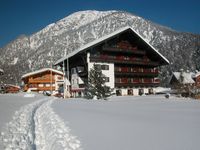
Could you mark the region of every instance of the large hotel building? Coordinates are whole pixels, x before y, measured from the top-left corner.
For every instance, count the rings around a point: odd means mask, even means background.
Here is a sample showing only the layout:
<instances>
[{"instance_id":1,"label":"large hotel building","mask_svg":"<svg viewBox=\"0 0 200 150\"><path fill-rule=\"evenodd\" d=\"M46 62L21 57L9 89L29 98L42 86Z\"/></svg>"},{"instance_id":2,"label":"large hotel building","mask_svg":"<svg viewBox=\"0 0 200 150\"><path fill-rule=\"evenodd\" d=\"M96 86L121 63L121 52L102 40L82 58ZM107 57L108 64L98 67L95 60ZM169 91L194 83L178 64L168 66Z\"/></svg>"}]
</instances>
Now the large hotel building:
<instances>
[{"instance_id":1,"label":"large hotel building","mask_svg":"<svg viewBox=\"0 0 200 150\"><path fill-rule=\"evenodd\" d=\"M106 77L106 85L114 88L116 95L131 95L152 94L154 93L154 89L159 86L160 82L158 77L159 73L158 67L164 65L168 65L169 61L161 54L151 45L138 34L135 30L130 27L124 27L110 34L93 41L74 51L56 62L56 65L63 67L65 71L69 70L67 74L69 79L71 83L71 92L72 96L83 96L84 92L84 88L88 80L89 72L93 65L97 65L102 68L102 72Z\"/></svg>"}]
</instances>

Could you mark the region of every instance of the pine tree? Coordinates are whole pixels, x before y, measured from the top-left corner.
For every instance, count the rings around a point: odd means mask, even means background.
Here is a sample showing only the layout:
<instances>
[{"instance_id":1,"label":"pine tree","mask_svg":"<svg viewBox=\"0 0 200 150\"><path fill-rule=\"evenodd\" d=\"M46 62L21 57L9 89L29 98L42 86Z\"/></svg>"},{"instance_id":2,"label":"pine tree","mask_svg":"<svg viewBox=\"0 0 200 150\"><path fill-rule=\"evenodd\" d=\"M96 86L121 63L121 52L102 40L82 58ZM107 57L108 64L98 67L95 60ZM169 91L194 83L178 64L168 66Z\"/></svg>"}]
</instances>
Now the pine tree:
<instances>
[{"instance_id":1,"label":"pine tree","mask_svg":"<svg viewBox=\"0 0 200 150\"><path fill-rule=\"evenodd\" d=\"M99 65L94 65L94 67L90 69L88 80L88 85L87 83L85 94L86 98L91 99L93 99L95 97L98 99L102 99L106 100L107 98L108 97L112 95L112 89L108 86L105 85L106 81L106 76L103 74L101 69Z\"/></svg>"}]
</instances>

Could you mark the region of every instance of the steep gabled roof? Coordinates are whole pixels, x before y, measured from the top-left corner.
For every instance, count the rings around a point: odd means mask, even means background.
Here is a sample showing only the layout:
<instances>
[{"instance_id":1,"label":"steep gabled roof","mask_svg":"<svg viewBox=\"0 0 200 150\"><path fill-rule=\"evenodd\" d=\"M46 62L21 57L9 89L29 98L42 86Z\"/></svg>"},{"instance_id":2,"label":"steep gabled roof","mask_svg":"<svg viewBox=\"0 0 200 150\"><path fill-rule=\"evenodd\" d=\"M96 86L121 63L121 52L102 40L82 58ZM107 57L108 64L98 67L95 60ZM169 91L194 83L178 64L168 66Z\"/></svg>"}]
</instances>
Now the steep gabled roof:
<instances>
[{"instance_id":1,"label":"steep gabled roof","mask_svg":"<svg viewBox=\"0 0 200 150\"><path fill-rule=\"evenodd\" d=\"M112 37L117 35L125 31L130 30L133 32L148 45L152 50L157 55L163 60L165 64L169 64L169 61L157 50L150 44L139 34L132 28L128 26L126 27L125 27L115 31L110 34L104 36L89 43L70 53L66 56L62 58L57 61L56 61L55 65L57 65L61 63L65 60L75 55L80 52L85 50L98 44L103 42L108 39L112 38Z\"/></svg>"},{"instance_id":2,"label":"steep gabled roof","mask_svg":"<svg viewBox=\"0 0 200 150\"><path fill-rule=\"evenodd\" d=\"M22 79L27 77L30 76L40 73L47 71L50 71L63 75L63 72L50 68L45 68L32 72L28 73L22 76Z\"/></svg>"},{"instance_id":3,"label":"steep gabled roof","mask_svg":"<svg viewBox=\"0 0 200 150\"><path fill-rule=\"evenodd\" d=\"M196 83L195 82L193 79L194 73L192 72L183 72L182 74L183 78L183 82L181 83L186 84ZM174 72L173 75L176 79L178 81L180 81L181 72Z\"/></svg>"}]
</instances>

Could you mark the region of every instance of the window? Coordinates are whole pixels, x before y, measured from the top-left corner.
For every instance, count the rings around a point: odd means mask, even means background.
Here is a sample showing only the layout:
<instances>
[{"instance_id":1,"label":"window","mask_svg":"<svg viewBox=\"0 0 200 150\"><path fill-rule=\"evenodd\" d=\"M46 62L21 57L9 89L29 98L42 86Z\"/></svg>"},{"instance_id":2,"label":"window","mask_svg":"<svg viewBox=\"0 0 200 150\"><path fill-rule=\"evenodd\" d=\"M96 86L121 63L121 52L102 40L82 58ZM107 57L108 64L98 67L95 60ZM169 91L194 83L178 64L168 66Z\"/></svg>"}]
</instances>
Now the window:
<instances>
[{"instance_id":1,"label":"window","mask_svg":"<svg viewBox=\"0 0 200 150\"><path fill-rule=\"evenodd\" d=\"M121 81L123 83L127 83L128 82L128 78L122 78Z\"/></svg>"},{"instance_id":2,"label":"window","mask_svg":"<svg viewBox=\"0 0 200 150\"><path fill-rule=\"evenodd\" d=\"M121 96L122 95L122 91L119 89L120 90L116 90L116 94L117 96Z\"/></svg>"},{"instance_id":3,"label":"window","mask_svg":"<svg viewBox=\"0 0 200 150\"><path fill-rule=\"evenodd\" d=\"M139 95L143 95L144 93L144 89L139 89L138 93Z\"/></svg>"},{"instance_id":4,"label":"window","mask_svg":"<svg viewBox=\"0 0 200 150\"><path fill-rule=\"evenodd\" d=\"M77 69L78 74L79 73L84 72L84 67L82 66L78 66Z\"/></svg>"},{"instance_id":5,"label":"window","mask_svg":"<svg viewBox=\"0 0 200 150\"><path fill-rule=\"evenodd\" d=\"M71 74L76 74L77 72L76 73L76 68L72 68L71 70Z\"/></svg>"},{"instance_id":6,"label":"window","mask_svg":"<svg viewBox=\"0 0 200 150\"><path fill-rule=\"evenodd\" d=\"M148 90L149 94L153 94L153 89L151 88L149 89Z\"/></svg>"},{"instance_id":7,"label":"window","mask_svg":"<svg viewBox=\"0 0 200 150\"><path fill-rule=\"evenodd\" d=\"M94 67L97 67L98 69L105 70L109 70L109 65L106 65L94 64Z\"/></svg>"},{"instance_id":8,"label":"window","mask_svg":"<svg viewBox=\"0 0 200 150\"><path fill-rule=\"evenodd\" d=\"M44 85L42 84L38 84L38 87L44 87Z\"/></svg>"},{"instance_id":9,"label":"window","mask_svg":"<svg viewBox=\"0 0 200 150\"><path fill-rule=\"evenodd\" d=\"M45 84L46 87L50 87L50 84Z\"/></svg>"},{"instance_id":10,"label":"window","mask_svg":"<svg viewBox=\"0 0 200 150\"><path fill-rule=\"evenodd\" d=\"M130 58L128 56L124 56L124 60L129 60Z\"/></svg>"},{"instance_id":11,"label":"window","mask_svg":"<svg viewBox=\"0 0 200 150\"><path fill-rule=\"evenodd\" d=\"M37 84L30 84L29 86L30 88L34 88L37 87Z\"/></svg>"},{"instance_id":12,"label":"window","mask_svg":"<svg viewBox=\"0 0 200 150\"><path fill-rule=\"evenodd\" d=\"M133 89L128 89L128 95L133 95Z\"/></svg>"},{"instance_id":13,"label":"window","mask_svg":"<svg viewBox=\"0 0 200 150\"><path fill-rule=\"evenodd\" d=\"M116 78L116 83L121 83L121 78Z\"/></svg>"},{"instance_id":14,"label":"window","mask_svg":"<svg viewBox=\"0 0 200 150\"><path fill-rule=\"evenodd\" d=\"M118 67L118 71L120 71L121 73L122 69L121 67L120 67Z\"/></svg>"},{"instance_id":15,"label":"window","mask_svg":"<svg viewBox=\"0 0 200 150\"><path fill-rule=\"evenodd\" d=\"M57 78L58 80L62 80L64 78L62 76L58 76Z\"/></svg>"},{"instance_id":16,"label":"window","mask_svg":"<svg viewBox=\"0 0 200 150\"><path fill-rule=\"evenodd\" d=\"M101 69L104 70L109 70L109 65L101 65Z\"/></svg>"},{"instance_id":17,"label":"window","mask_svg":"<svg viewBox=\"0 0 200 150\"><path fill-rule=\"evenodd\" d=\"M132 79L131 81L131 78L128 78L127 81L129 83L131 83Z\"/></svg>"},{"instance_id":18,"label":"window","mask_svg":"<svg viewBox=\"0 0 200 150\"><path fill-rule=\"evenodd\" d=\"M79 79L77 79L77 84L79 84Z\"/></svg>"},{"instance_id":19,"label":"window","mask_svg":"<svg viewBox=\"0 0 200 150\"><path fill-rule=\"evenodd\" d=\"M109 77L105 77L105 82L109 82Z\"/></svg>"},{"instance_id":20,"label":"window","mask_svg":"<svg viewBox=\"0 0 200 150\"><path fill-rule=\"evenodd\" d=\"M29 84L30 89L31 88L34 87L33 84Z\"/></svg>"},{"instance_id":21,"label":"window","mask_svg":"<svg viewBox=\"0 0 200 150\"><path fill-rule=\"evenodd\" d=\"M98 69L101 69L101 65L99 64L94 64L94 67Z\"/></svg>"}]
</instances>

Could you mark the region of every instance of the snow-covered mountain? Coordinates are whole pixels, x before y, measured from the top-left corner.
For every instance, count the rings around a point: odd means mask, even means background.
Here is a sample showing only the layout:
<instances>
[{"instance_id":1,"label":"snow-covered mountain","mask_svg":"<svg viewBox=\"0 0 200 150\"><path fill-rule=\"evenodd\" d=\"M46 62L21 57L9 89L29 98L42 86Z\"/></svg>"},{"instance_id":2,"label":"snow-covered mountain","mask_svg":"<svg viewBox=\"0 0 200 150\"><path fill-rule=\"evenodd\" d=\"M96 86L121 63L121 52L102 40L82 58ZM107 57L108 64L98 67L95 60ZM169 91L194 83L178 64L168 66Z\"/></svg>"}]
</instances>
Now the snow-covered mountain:
<instances>
[{"instance_id":1,"label":"snow-covered mountain","mask_svg":"<svg viewBox=\"0 0 200 150\"><path fill-rule=\"evenodd\" d=\"M162 78L164 82L170 74L171 70L176 71L181 68L193 71L200 68L199 62L200 58L200 35L194 35L196 34L178 32L166 27L157 24L130 13L122 11L93 11L89 10L87 11L82 11L74 13L58 21L47 26L41 30L29 36L22 35L2 48L0 48L0 68L4 69L5 75L1 76L1 82L10 83L20 83L21 77L23 74L43 67L48 67L57 60L76 49L85 44L112 32L118 29L126 26L130 26L140 34L164 55L171 62L171 66L166 66L162 68Z\"/></svg>"}]
</instances>

